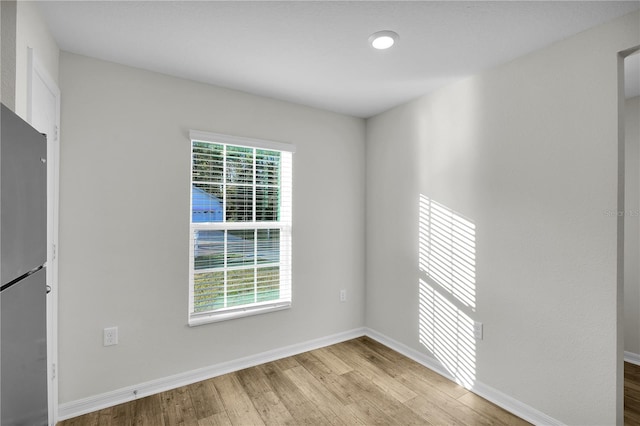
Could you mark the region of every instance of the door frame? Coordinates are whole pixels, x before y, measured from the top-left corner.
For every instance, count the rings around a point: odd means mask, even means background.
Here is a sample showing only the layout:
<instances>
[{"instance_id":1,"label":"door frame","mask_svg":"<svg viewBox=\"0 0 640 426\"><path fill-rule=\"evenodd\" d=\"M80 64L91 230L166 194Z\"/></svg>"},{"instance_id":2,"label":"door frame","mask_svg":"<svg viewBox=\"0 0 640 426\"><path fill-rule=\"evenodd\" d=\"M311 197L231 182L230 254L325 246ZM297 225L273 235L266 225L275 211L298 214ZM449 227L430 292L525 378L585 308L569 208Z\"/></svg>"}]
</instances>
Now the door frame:
<instances>
[{"instance_id":1,"label":"door frame","mask_svg":"<svg viewBox=\"0 0 640 426\"><path fill-rule=\"evenodd\" d=\"M617 214L617 293L616 297L617 311L617 325L616 329L617 343L616 376L616 424L620 425L624 424L624 242L625 214ZM625 212L625 161L626 157L625 148L625 83L624 79L625 65L625 58L640 51L640 45L618 52L617 59L618 95L618 154L617 163L618 173L617 196L617 212Z\"/></svg>"},{"instance_id":2,"label":"door frame","mask_svg":"<svg viewBox=\"0 0 640 426\"><path fill-rule=\"evenodd\" d=\"M47 135L47 277L47 284L52 289L47 297L47 361L49 425L55 425L58 417L58 290L58 227L59 195L60 107L60 91L56 83L44 67L34 52L33 48L28 48L27 57L27 121L32 125L34 106L34 96L33 85L36 79L43 83L56 99L55 124L55 130L53 135Z\"/></svg>"}]
</instances>

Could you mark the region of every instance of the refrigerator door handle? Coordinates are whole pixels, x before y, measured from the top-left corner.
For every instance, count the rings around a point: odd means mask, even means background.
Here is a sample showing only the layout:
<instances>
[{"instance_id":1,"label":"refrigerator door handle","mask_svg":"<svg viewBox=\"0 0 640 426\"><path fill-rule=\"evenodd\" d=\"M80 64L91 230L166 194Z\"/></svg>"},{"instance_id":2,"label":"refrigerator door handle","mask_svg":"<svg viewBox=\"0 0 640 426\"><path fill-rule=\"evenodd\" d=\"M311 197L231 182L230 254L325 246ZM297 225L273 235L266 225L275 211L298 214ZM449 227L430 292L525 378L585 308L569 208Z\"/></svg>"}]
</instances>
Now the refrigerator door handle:
<instances>
[{"instance_id":1,"label":"refrigerator door handle","mask_svg":"<svg viewBox=\"0 0 640 426\"><path fill-rule=\"evenodd\" d=\"M44 268L44 265L41 265L24 274L16 278L5 284L0 287L0 292L6 290L15 284L30 276Z\"/></svg>"}]
</instances>

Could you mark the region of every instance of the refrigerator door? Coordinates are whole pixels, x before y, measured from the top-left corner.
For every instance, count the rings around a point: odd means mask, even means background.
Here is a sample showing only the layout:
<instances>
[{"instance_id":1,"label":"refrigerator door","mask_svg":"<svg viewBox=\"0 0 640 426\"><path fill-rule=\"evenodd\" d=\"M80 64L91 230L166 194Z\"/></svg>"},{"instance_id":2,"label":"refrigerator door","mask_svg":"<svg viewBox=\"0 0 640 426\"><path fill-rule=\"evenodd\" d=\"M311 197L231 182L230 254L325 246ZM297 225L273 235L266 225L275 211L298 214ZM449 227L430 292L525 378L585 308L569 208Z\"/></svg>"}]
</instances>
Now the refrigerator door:
<instances>
[{"instance_id":1,"label":"refrigerator door","mask_svg":"<svg viewBox=\"0 0 640 426\"><path fill-rule=\"evenodd\" d=\"M47 384L47 368L46 311L46 273L44 267L37 272L21 280L3 291L0 298L0 332L3 340L0 349L1 368L0 395L1 418L0 422L1 426L35 426L46 425L48 421Z\"/></svg>"},{"instance_id":2,"label":"refrigerator door","mask_svg":"<svg viewBox=\"0 0 640 426\"><path fill-rule=\"evenodd\" d=\"M3 285L46 263L46 213L47 188L46 173L46 138L2 104L1 110L0 137L1 144L0 153L0 255L1 259L0 272L0 284Z\"/></svg>"}]
</instances>

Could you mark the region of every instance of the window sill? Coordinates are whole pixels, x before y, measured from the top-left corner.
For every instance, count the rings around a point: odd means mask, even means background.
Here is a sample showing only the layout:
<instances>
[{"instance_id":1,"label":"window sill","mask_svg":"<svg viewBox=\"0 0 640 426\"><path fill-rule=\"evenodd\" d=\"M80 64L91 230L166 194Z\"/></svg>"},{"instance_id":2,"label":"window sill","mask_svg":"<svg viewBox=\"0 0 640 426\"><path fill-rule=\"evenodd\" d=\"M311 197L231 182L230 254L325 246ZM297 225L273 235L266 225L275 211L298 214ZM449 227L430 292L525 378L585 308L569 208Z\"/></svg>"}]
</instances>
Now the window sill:
<instances>
[{"instance_id":1,"label":"window sill","mask_svg":"<svg viewBox=\"0 0 640 426\"><path fill-rule=\"evenodd\" d=\"M230 320L245 317L267 313L288 309L292 306L290 302L286 302L274 305L253 307L216 313L198 314L190 316L188 323L189 327L194 327L206 324Z\"/></svg>"}]
</instances>

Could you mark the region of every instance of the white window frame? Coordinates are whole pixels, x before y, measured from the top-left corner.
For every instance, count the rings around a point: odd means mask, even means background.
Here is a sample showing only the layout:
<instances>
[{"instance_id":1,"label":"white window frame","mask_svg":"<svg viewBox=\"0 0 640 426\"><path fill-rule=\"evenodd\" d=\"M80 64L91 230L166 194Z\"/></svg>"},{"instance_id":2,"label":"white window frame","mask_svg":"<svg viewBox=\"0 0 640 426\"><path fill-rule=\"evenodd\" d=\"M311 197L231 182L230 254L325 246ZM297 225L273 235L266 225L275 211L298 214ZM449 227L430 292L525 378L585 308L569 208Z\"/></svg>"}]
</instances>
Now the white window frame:
<instances>
[{"instance_id":1,"label":"white window frame","mask_svg":"<svg viewBox=\"0 0 640 426\"><path fill-rule=\"evenodd\" d=\"M239 222L217 222L197 223L192 222L192 201L190 195L189 230L189 295L188 322L189 326L194 326L281 310L290 308L292 301L291 275L292 271L291 261L292 257L292 163L295 145L286 143L192 130L189 132L191 161L190 174L190 193L193 183L193 141L276 151L281 152L281 181L280 185L281 195L281 212L279 221L263 221ZM243 229L280 229L280 250L279 269L281 298L275 301L267 301L203 312L194 312L194 274L202 271L195 269L194 263L195 251L195 240L194 235L197 230L240 230Z\"/></svg>"}]
</instances>

